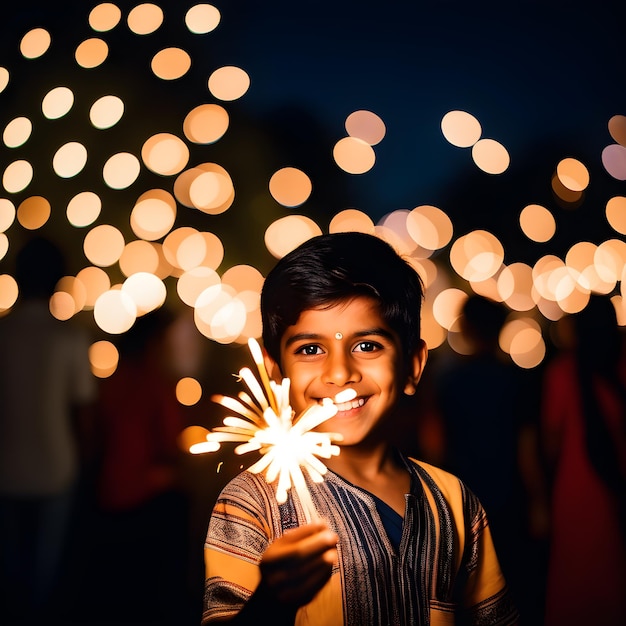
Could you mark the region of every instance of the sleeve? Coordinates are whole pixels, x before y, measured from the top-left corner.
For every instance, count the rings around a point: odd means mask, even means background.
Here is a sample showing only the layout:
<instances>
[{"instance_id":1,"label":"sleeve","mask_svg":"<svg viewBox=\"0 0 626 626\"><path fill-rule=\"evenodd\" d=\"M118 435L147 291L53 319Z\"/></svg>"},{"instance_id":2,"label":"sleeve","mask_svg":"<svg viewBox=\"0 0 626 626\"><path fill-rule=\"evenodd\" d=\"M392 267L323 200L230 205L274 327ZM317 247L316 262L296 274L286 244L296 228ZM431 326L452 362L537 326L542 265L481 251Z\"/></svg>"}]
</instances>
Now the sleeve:
<instances>
[{"instance_id":1,"label":"sleeve","mask_svg":"<svg viewBox=\"0 0 626 626\"><path fill-rule=\"evenodd\" d=\"M238 613L259 584L260 578L259 563L266 548L277 532L271 523L273 504L270 491L264 488L264 481L255 475L245 472L229 482L218 497L210 518L204 551L205 557L205 585L202 620L202 625L233 617Z\"/></svg>"},{"instance_id":2,"label":"sleeve","mask_svg":"<svg viewBox=\"0 0 626 626\"><path fill-rule=\"evenodd\" d=\"M489 527L486 514L479 500L470 490L463 486L463 495L466 526L466 543L461 573L466 577L466 583L463 601L467 616L467 623L473 626L513 626L519 623L519 615L501 570Z\"/></svg>"}]
</instances>

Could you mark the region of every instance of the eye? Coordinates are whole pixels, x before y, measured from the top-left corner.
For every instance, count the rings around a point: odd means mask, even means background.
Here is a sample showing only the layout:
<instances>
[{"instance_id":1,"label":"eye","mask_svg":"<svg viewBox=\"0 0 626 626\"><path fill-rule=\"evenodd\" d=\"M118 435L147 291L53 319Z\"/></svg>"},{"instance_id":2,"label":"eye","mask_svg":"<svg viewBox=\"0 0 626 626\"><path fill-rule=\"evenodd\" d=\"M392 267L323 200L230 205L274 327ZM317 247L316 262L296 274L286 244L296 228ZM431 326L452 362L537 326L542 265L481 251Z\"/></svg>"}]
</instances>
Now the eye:
<instances>
[{"instance_id":1,"label":"eye","mask_svg":"<svg viewBox=\"0 0 626 626\"><path fill-rule=\"evenodd\" d=\"M323 353L322 349L318 345L312 344L307 344L300 347L295 350L295 354L298 354L306 356L313 356L318 355Z\"/></svg>"},{"instance_id":2,"label":"eye","mask_svg":"<svg viewBox=\"0 0 626 626\"><path fill-rule=\"evenodd\" d=\"M381 344L371 341L362 341L355 345L354 352L374 352L382 349Z\"/></svg>"}]
</instances>

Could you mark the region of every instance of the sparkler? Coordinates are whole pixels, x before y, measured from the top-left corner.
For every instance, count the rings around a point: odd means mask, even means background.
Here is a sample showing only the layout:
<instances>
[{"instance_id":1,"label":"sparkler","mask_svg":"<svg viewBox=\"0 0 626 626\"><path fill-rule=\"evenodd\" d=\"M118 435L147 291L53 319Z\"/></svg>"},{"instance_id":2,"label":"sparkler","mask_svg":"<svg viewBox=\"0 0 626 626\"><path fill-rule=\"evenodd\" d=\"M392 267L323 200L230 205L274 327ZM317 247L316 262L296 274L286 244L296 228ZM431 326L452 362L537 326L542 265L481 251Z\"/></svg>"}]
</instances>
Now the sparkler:
<instances>
[{"instance_id":1,"label":"sparkler","mask_svg":"<svg viewBox=\"0 0 626 626\"><path fill-rule=\"evenodd\" d=\"M353 389L348 389L336 395L334 399L326 398L319 404L312 405L296 417L289 401L290 380L284 377L281 383L271 380L265 367L261 350L255 339L251 338L247 343L259 373L261 384L254 376L251 370L245 366L239 372L239 376L246 384L252 396L242 390L236 398L220 395L213 396L213 400L239 415L224 417L223 426L215 428L207 434L207 441L192 446L190 452L197 453L216 451L223 442L239 442L234 452L239 455L258 450L263 456L247 469L254 473L264 473L269 484L277 480L276 496L279 503L286 502L288 490L292 487L299 496L307 521L311 522L319 517L305 482L303 467L314 482L322 482L327 469L321 459L339 455L339 447L333 443L342 440L341 434L316 432L312 429L338 413L336 404L353 399L357 395Z\"/></svg>"}]
</instances>

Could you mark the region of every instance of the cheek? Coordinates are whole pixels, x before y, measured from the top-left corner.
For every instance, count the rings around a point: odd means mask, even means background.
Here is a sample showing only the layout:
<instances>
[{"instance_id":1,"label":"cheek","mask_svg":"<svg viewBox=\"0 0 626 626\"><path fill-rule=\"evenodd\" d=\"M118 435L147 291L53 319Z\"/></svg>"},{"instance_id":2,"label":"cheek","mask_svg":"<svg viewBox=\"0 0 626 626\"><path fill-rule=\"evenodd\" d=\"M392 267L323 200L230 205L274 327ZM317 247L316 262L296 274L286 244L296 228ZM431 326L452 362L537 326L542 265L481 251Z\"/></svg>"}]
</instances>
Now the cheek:
<instances>
[{"instance_id":1,"label":"cheek","mask_svg":"<svg viewBox=\"0 0 626 626\"><path fill-rule=\"evenodd\" d=\"M290 378L290 387L289 398L292 409L298 414L308 406L307 393L308 386L307 381L301 377Z\"/></svg>"}]
</instances>

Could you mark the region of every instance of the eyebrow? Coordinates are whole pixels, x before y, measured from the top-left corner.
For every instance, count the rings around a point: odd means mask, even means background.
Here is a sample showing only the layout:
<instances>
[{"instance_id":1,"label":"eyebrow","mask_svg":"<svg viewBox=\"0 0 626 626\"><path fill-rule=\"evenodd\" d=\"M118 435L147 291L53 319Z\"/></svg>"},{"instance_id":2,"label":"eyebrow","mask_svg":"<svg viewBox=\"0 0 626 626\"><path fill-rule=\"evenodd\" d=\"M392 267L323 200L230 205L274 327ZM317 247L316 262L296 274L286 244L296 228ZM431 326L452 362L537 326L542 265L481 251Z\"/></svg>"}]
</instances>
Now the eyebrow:
<instances>
[{"instance_id":1,"label":"eyebrow","mask_svg":"<svg viewBox=\"0 0 626 626\"><path fill-rule=\"evenodd\" d=\"M394 335L388 330L381 327L376 327L374 328L361 330L354 333L350 338L359 338L371 336L378 336L383 337L393 342ZM298 333L288 338L285 343L285 348L289 347L293 344L300 341L318 341L324 339L325 335L315 333L311 333L301 332L303 333Z\"/></svg>"}]
</instances>

